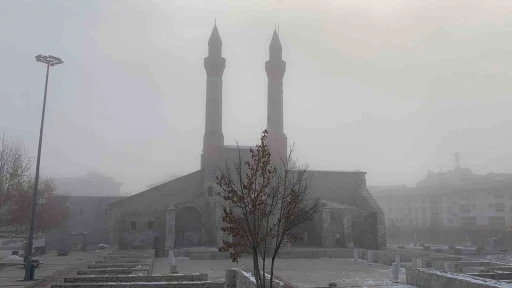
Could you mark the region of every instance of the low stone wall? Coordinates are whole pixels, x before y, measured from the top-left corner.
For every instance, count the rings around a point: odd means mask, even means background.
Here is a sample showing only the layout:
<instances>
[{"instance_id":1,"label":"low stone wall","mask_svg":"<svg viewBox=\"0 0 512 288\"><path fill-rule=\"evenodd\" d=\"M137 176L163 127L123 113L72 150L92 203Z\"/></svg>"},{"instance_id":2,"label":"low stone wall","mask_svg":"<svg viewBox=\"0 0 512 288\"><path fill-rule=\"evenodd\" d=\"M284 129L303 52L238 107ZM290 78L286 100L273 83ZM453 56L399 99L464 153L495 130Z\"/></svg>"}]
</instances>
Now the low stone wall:
<instances>
[{"instance_id":1,"label":"low stone wall","mask_svg":"<svg viewBox=\"0 0 512 288\"><path fill-rule=\"evenodd\" d=\"M119 263L150 263L154 260L150 259L117 259L113 260L111 259L109 260L99 260L95 261L95 264L102 264Z\"/></svg>"},{"instance_id":2,"label":"low stone wall","mask_svg":"<svg viewBox=\"0 0 512 288\"><path fill-rule=\"evenodd\" d=\"M52 284L51 287L54 288L86 288L90 287L101 288L146 288L150 287L169 288L224 288L224 283L211 282L207 282L156 282L152 283L144 282L120 283L68 283Z\"/></svg>"},{"instance_id":3,"label":"low stone wall","mask_svg":"<svg viewBox=\"0 0 512 288\"><path fill-rule=\"evenodd\" d=\"M92 264L88 265L88 269L96 269L115 268L143 268L143 266L151 266L151 263L113 263L109 264Z\"/></svg>"},{"instance_id":4,"label":"low stone wall","mask_svg":"<svg viewBox=\"0 0 512 288\"><path fill-rule=\"evenodd\" d=\"M116 282L119 283L142 282L189 282L208 281L208 274L172 274L170 275L132 275L122 276L118 275L104 276L84 276L66 277L64 280L65 283L101 283L99 282L108 283Z\"/></svg>"},{"instance_id":5,"label":"low stone wall","mask_svg":"<svg viewBox=\"0 0 512 288\"><path fill-rule=\"evenodd\" d=\"M152 259L153 257L152 255L144 254L136 254L132 253L134 254L120 254L104 256L104 260L110 260L129 259Z\"/></svg>"},{"instance_id":6,"label":"low stone wall","mask_svg":"<svg viewBox=\"0 0 512 288\"><path fill-rule=\"evenodd\" d=\"M369 251L372 251L373 257L373 263L379 263L385 265L390 265L395 262L396 255L400 255L400 262L403 263L407 262L411 262L415 263L416 259L423 259L423 267L432 267L432 261L459 261L463 259L463 257L450 255L431 252L416 251L397 249L371 250L362 249L358 249L359 259L368 260L368 255ZM341 257L344 258L353 258L354 254L353 249L347 249L351 251L351 255L347 257Z\"/></svg>"},{"instance_id":7,"label":"low stone wall","mask_svg":"<svg viewBox=\"0 0 512 288\"><path fill-rule=\"evenodd\" d=\"M278 258L287 259L307 259L328 258L353 258L354 253L352 248L328 249L322 249L318 248L316 249L298 249L284 250L280 250L277 256Z\"/></svg>"},{"instance_id":8,"label":"low stone wall","mask_svg":"<svg viewBox=\"0 0 512 288\"><path fill-rule=\"evenodd\" d=\"M512 280L512 272L490 272L488 273L468 273L467 275L483 278L497 280Z\"/></svg>"},{"instance_id":9,"label":"low stone wall","mask_svg":"<svg viewBox=\"0 0 512 288\"><path fill-rule=\"evenodd\" d=\"M150 270L149 268L107 268L103 269L89 269L79 270L77 271L77 275L125 275L138 274L142 274L146 275L149 274Z\"/></svg>"},{"instance_id":10,"label":"low stone wall","mask_svg":"<svg viewBox=\"0 0 512 288\"><path fill-rule=\"evenodd\" d=\"M155 250L153 249L149 249L145 250L114 250L113 249L112 254L125 254L130 253L139 254L143 253L141 254L147 253L155 255L154 254Z\"/></svg>"},{"instance_id":11,"label":"low stone wall","mask_svg":"<svg viewBox=\"0 0 512 288\"><path fill-rule=\"evenodd\" d=\"M503 282L475 277L463 274L457 274L439 271L429 268L406 268L406 284L421 288L473 288L496 287L506 287Z\"/></svg>"},{"instance_id":12,"label":"low stone wall","mask_svg":"<svg viewBox=\"0 0 512 288\"><path fill-rule=\"evenodd\" d=\"M225 288L256 288L256 282L254 278L250 272L245 271L241 269L226 269L225 280ZM273 287L280 288L297 288L290 284L291 283L286 283L277 279L279 277L274 276ZM270 284L269 279L266 279L267 285ZM271 278L270 277L267 273L267 278Z\"/></svg>"}]
</instances>

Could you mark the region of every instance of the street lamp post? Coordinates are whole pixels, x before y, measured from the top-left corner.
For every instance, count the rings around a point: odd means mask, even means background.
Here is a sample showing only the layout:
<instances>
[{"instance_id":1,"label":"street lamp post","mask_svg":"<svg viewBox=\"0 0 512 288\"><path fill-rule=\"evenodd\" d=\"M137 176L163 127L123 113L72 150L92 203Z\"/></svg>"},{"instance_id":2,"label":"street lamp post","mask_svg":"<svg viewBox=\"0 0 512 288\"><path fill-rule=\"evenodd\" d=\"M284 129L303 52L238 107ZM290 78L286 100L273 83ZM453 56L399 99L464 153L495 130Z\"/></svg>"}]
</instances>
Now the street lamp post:
<instances>
[{"instance_id":1,"label":"street lamp post","mask_svg":"<svg viewBox=\"0 0 512 288\"><path fill-rule=\"evenodd\" d=\"M43 103L40 130L36 168L33 197L32 209L30 227L28 242L27 253L25 257L25 275L24 280L29 281L34 279L34 273L32 273L32 260L31 260L33 245L34 228L35 224L35 216L37 201L37 194L39 178L39 173L41 152L43 133L44 122L46 102L47 93L48 81L50 66L54 66L64 63L60 58L50 55L44 56L40 54L35 57L36 61L46 64L47 68Z\"/></svg>"}]
</instances>

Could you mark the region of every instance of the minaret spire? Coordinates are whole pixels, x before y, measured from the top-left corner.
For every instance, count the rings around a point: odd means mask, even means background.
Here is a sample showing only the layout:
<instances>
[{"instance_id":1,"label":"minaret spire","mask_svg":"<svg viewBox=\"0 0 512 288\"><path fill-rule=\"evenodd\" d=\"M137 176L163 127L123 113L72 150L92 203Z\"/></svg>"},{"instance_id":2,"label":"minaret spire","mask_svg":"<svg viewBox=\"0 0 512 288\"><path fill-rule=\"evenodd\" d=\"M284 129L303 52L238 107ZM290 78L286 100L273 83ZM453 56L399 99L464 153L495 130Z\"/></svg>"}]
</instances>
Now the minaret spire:
<instances>
[{"instance_id":1,"label":"minaret spire","mask_svg":"<svg viewBox=\"0 0 512 288\"><path fill-rule=\"evenodd\" d=\"M267 120L267 125L269 146L274 159L272 161L279 161L281 157L287 157L287 138L284 132L283 99L283 80L286 69L286 63L282 58L282 47L278 32L277 23L270 42L269 51L269 59L265 64L265 68L268 80Z\"/></svg>"},{"instance_id":2,"label":"minaret spire","mask_svg":"<svg viewBox=\"0 0 512 288\"><path fill-rule=\"evenodd\" d=\"M204 60L204 66L207 75L206 94L205 129L203 144L203 152L201 166L212 164L219 156L220 151L224 144L224 139L222 129L222 78L225 67L226 60L222 56L222 41L217 27L215 23L208 42L208 56Z\"/></svg>"}]
</instances>

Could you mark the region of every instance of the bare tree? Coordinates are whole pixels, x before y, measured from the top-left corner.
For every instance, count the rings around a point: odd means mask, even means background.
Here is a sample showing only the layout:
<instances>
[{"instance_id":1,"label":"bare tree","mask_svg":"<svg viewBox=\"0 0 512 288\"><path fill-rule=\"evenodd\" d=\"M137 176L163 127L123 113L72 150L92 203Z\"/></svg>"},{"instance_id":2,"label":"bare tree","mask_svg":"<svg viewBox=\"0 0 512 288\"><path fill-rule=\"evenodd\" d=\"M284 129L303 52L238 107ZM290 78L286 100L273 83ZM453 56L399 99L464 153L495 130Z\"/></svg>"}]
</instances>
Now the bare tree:
<instances>
[{"instance_id":1,"label":"bare tree","mask_svg":"<svg viewBox=\"0 0 512 288\"><path fill-rule=\"evenodd\" d=\"M232 240L224 240L218 251L229 252L232 259L236 263L243 253L252 254L253 266L253 272L258 288L266 287L267 281L265 265L269 255L271 256L271 264L269 282L270 288L273 284L273 271L276 258L283 243L296 241L299 237L293 233L294 229L313 218L319 207L318 199L310 199L311 178L306 166L298 166L292 158L292 148L286 158L281 158L281 165L276 165L271 162L271 154L267 144L267 133L265 129L255 150L250 148L251 159L244 161L240 149L238 149L238 159L234 164L226 163L224 168L217 167L217 183L220 188L219 194L227 203L223 210L223 221L226 225L220 229L232 236ZM260 258L263 266L260 268Z\"/></svg>"},{"instance_id":2,"label":"bare tree","mask_svg":"<svg viewBox=\"0 0 512 288\"><path fill-rule=\"evenodd\" d=\"M31 176L31 160L24 148L23 143L19 140L15 142L9 141L4 133L0 143L0 238L12 238L27 237L29 228L34 186L34 182ZM58 194L55 186L51 180L43 177L39 184L36 211L36 216L35 229L36 237L43 233L62 226L65 222L68 216L68 207L66 197Z\"/></svg>"}]
</instances>

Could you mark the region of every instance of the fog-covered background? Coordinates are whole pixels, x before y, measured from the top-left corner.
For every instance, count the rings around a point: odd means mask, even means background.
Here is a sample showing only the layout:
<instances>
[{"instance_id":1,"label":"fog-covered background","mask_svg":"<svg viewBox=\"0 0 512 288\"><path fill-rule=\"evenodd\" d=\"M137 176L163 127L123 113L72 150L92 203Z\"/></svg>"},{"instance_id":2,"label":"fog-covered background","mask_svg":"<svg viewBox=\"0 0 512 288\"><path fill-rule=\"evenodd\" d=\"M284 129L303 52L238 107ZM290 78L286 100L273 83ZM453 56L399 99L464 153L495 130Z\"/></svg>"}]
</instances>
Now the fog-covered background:
<instances>
[{"instance_id":1,"label":"fog-covered background","mask_svg":"<svg viewBox=\"0 0 512 288\"><path fill-rule=\"evenodd\" d=\"M203 59L207 54L207 42L215 17L223 42L223 55L228 60L224 78L224 132L226 143L255 144L266 123L266 77L264 63L268 57L268 47L275 23L279 24L284 59L287 63L284 88L285 130L290 143L296 142L296 158L315 169L367 171L368 185L413 184L430 170L439 171L453 168L453 152L461 152L461 166L471 168L475 173L512 172L511 70L512 64L512 2L472 0L292 1L217 1L168 0L38 1L0 0L0 49L3 59L0 69L0 132L23 139L30 155L36 155L43 92L45 67L33 59L36 54L51 54L62 58L66 63L51 70L41 168L44 174L53 177L81 175L92 170L107 174L123 183L122 191L133 194L173 174L184 174L199 169L204 129L205 81Z\"/></svg>"}]
</instances>

